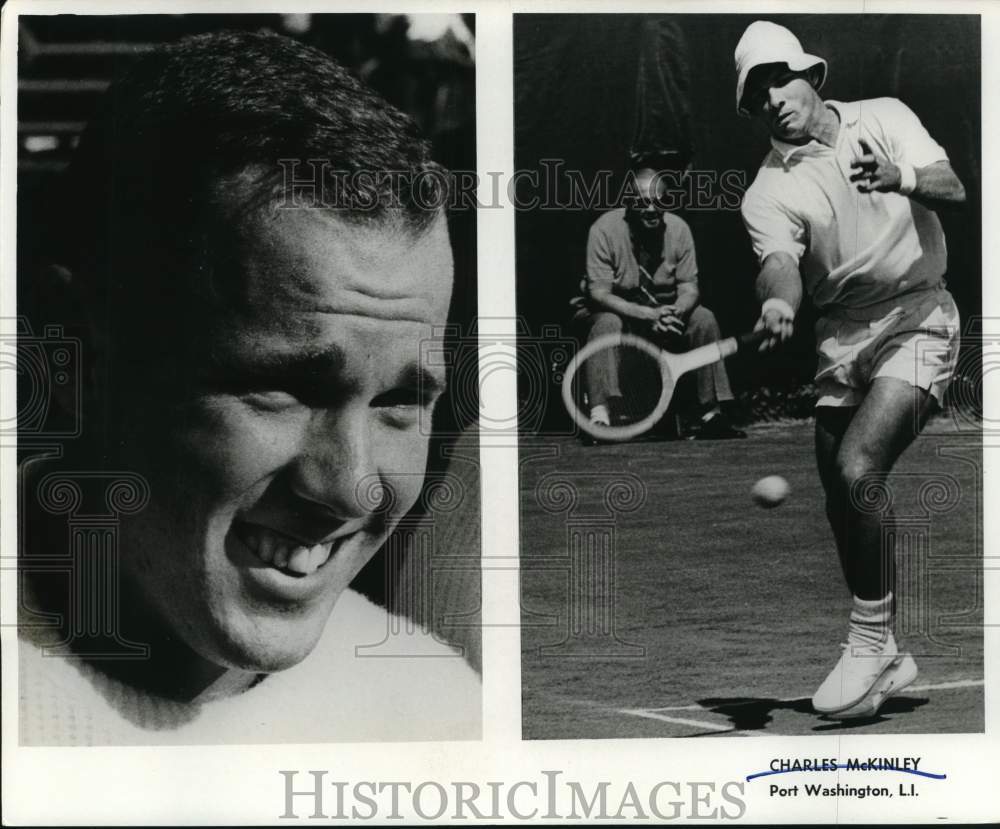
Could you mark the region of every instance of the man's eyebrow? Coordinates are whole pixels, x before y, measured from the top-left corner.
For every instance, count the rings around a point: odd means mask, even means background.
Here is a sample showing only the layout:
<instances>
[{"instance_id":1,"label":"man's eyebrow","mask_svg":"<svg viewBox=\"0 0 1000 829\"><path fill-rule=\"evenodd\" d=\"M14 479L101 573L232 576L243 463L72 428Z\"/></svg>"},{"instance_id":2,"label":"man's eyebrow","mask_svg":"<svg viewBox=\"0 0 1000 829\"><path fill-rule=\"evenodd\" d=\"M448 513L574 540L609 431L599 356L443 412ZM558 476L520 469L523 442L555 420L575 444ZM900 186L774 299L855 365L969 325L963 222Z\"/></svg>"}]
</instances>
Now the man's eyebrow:
<instances>
[{"instance_id":1,"label":"man's eyebrow","mask_svg":"<svg viewBox=\"0 0 1000 829\"><path fill-rule=\"evenodd\" d=\"M411 363L403 371L397 380L398 385L417 389L429 396L435 396L444 392L446 385L444 377L439 374L418 363Z\"/></svg>"},{"instance_id":2,"label":"man's eyebrow","mask_svg":"<svg viewBox=\"0 0 1000 829\"><path fill-rule=\"evenodd\" d=\"M347 359L345 349L337 344L312 352L270 352L257 354L246 360L231 360L224 354L211 361L215 370L226 382L250 384L263 383L305 384L318 381L333 383L343 390L359 385L358 380L344 376L344 369ZM446 381L440 373L426 367L416 361L406 366L396 378L395 385L419 390L426 395L433 396L443 393L446 387Z\"/></svg>"},{"instance_id":3,"label":"man's eyebrow","mask_svg":"<svg viewBox=\"0 0 1000 829\"><path fill-rule=\"evenodd\" d=\"M303 352L261 352L243 358L215 351L208 362L211 368L225 379L233 381L272 380L292 381L334 377L341 375L346 361L346 354L340 345L331 345L319 350Z\"/></svg>"}]
</instances>

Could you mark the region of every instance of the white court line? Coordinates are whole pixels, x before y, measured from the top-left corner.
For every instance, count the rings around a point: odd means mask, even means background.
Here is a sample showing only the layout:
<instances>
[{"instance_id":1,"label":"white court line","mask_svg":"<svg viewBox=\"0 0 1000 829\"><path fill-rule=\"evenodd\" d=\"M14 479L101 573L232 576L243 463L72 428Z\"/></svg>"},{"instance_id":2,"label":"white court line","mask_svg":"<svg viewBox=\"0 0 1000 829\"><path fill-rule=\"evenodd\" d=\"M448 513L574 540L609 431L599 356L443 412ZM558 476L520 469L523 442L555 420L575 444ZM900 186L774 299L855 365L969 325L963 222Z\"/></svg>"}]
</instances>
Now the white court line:
<instances>
[{"instance_id":1,"label":"white court line","mask_svg":"<svg viewBox=\"0 0 1000 829\"><path fill-rule=\"evenodd\" d=\"M674 724L686 725L698 728L722 732L729 732L735 729L731 726L723 726L707 721L676 717L672 717L656 713L652 710L640 709L619 709L619 713L657 720Z\"/></svg>"},{"instance_id":2,"label":"white court line","mask_svg":"<svg viewBox=\"0 0 1000 829\"><path fill-rule=\"evenodd\" d=\"M984 679L976 680L960 680L933 684L915 685L908 686L902 693L955 689L969 687L984 686ZM643 710L651 712L684 711L701 711L710 710L698 704L688 704L690 705L661 707ZM732 703L729 707L736 707L742 705L756 704L757 700L748 700L743 702ZM777 702L792 702L806 697L777 698ZM628 713L634 713L631 709Z\"/></svg>"},{"instance_id":3,"label":"white court line","mask_svg":"<svg viewBox=\"0 0 1000 829\"><path fill-rule=\"evenodd\" d=\"M966 687L984 686L984 680L961 680L936 684L916 685L909 686L903 690L903 693L915 691L945 690Z\"/></svg>"}]
</instances>

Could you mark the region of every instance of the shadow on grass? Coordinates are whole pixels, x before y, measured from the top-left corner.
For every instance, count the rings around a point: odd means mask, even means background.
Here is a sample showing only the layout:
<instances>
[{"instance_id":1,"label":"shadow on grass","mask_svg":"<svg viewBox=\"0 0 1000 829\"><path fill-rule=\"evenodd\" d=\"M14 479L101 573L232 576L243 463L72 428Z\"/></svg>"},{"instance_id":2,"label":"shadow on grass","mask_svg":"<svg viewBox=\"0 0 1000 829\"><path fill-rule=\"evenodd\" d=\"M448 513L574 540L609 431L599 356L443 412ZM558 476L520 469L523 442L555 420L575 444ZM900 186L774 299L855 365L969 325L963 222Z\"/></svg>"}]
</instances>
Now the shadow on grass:
<instances>
[{"instance_id":1,"label":"shadow on grass","mask_svg":"<svg viewBox=\"0 0 1000 829\"><path fill-rule=\"evenodd\" d=\"M884 703L875 717L838 720L823 717L821 724L814 727L813 732L824 732L848 730L886 721L894 714L900 714L909 713L927 704L929 700L926 696L922 698L900 696L891 698Z\"/></svg>"},{"instance_id":2,"label":"shadow on grass","mask_svg":"<svg viewBox=\"0 0 1000 829\"><path fill-rule=\"evenodd\" d=\"M789 711L814 717L820 722L812 731L820 732L851 729L886 721L891 715L909 713L927 704L928 698L897 696L886 701L877 715L873 717L842 720L835 720L821 717L813 710L810 698L787 700L772 698L754 698L746 697L701 699L697 702L705 709L727 717L735 730L742 731L764 730L773 720L774 711Z\"/></svg>"}]
</instances>

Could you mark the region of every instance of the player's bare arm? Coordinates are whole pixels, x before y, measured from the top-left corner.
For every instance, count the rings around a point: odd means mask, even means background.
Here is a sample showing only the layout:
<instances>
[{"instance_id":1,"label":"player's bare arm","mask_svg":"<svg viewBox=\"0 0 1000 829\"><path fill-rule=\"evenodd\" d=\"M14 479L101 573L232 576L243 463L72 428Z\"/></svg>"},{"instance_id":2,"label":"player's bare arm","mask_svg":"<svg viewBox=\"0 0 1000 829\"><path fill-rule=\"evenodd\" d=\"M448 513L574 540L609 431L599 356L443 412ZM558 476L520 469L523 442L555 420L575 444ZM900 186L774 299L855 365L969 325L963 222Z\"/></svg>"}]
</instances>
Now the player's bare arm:
<instances>
[{"instance_id":1,"label":"player's bare arm","mask_svg":"<svg viewBox=\"0 0 1000 829\"><path fill-rule=\"evenodd\" d=\"M963 203L966 197L964 187L947 160L943 160L918 168L902 167L876 153L864 140L859 140L863 153L851 165L854 172L851 177L860 192L899 192L933 207L940 203Z\"/></svg>"},{"instance_id":2,"label":"player's bare arm","mask_svg":"<svg viewBox=\"0 0 1000 829\"><path fill-rule=\"evenodd\" d=\"M963 203L966 199L966 190L952 168L949 162L943 160L921 168L915 168L916 186L910 197L925 202Z\"/></svg>"},{"instance_id":3,"label":"player's bare arm","mask_svg":"<svg viewBox=\"0 0 1000 829\"><path fill-rule=\"evenodd\" d=\"M766 330L771 334L760 345L761 352L771 350L790 338L794 329L794 317L801 303L803 288L798 264L793 256L783 251L777 251L770 254L765 258L756 281L756 294L762 306L761 315L754 330Z\"/></svg>"}]
</instances>

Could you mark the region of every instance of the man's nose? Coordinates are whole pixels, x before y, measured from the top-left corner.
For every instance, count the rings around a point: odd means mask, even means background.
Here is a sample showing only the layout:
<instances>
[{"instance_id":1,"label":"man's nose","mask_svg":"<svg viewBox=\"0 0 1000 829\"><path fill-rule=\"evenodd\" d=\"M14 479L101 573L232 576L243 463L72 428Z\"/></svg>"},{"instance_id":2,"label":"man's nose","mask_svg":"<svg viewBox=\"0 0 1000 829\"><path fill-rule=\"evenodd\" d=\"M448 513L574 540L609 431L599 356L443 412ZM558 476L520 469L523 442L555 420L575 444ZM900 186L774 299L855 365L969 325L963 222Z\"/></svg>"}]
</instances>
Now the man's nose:
<instances>
[{"instance_id":1,"label":"man's nose","mask_svg":"<svg viewBox=\"0 0 1000 829\"><path fill-rule=\"evenodd\" d=\"M374 455L370 423L365 411L357 411L324 414L311 423L294 464L292 482L293 493L304 499L324 508L341 520L362 518L378 509L380 505L372 499L367 490L378 477L378 467Z\"/></svg>"},{"instance_id":2,"label":"man's nose","mask_svg":"<svg viewBox=\"0 0 1000 829\"><path fill-rule=\"evenodd\" d=\"M784 100L778 87L769 87L767 101L769 111L776 114L779 114L784 104Z\"/></svg>"}]
</instances>

